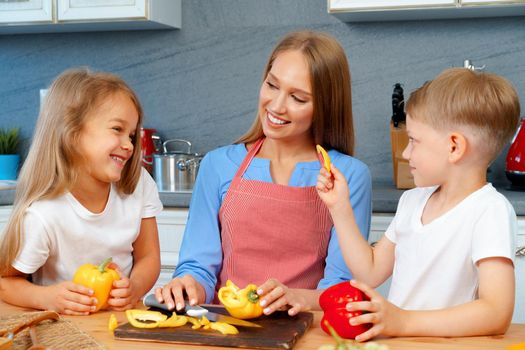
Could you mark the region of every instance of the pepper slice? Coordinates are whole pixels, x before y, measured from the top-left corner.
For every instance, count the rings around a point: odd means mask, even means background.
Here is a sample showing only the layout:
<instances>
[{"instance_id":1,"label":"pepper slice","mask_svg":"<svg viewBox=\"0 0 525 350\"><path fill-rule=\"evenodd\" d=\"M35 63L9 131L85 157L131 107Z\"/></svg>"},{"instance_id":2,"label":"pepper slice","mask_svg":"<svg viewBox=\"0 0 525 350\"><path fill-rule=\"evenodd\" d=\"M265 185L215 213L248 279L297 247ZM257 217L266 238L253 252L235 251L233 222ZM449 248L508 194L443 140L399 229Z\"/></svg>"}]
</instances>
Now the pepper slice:
<instances>
[{"instance_id":1,"label":"pepper slice","mask_svg":"<svg viewBox=\"0 0 525 350\"><path fill-rule=\"evenodd\" d=\"M167 320L167 316L159 312L155 311L149 311L133 309L129 309L131 310L126 310L126 316L129 322L133 327L140 328L154 328L158 327L159 323ZM153 321L151 322L145 322L147 321Z\"/></svg>"},{"instance_id":2,"label":"pepper slice","mask_svg":"<svg viewBox=\"0 0 525 350\"><path fill-rule=\"evenodd\" d=\"M185 325L188 321L188 319L186 316L178 315L174 312L171 317L170 317L164 321L160 321L158 324L159 328L178 327Z\"/></svg>"},{"instance_id":3,"label":"pepper slice","mask_svg":"<svg viewBox=\"0 0 525 350\"><path fill-rule=\"evenodd\" d=\"M331 161L326 151L322 146L318 145L316 145L316 148L318 155L319 160L322 166L324 166L327 171L330 172L331 172Z\"/></svg>"},{"instance_id":4,"label":"pepper slice","mask_svg":"<svg viewBox=\"0 0 525 350\"><path fill-rule=\"evenodd\" d=\"M115 315L113 314L111 314L109 320L108 325L108 329L111 333L112 332L118 327L118 322Z\"/></svg>"},{"instance_id":5,"label":"pepper slice","mask_svg":"<svg viewBox=\"0 0 525 350\"><path fill-rule=\"evenodd\" d=\"M263 309L259 303L259 296L257 293L257 286L254 284L248 284L245 288L241 289L235 285L232 281L228 280L225 286L220 288L218 292L218 298L232 316L241 319L247 319L259 317L263 314Z\"/></svg>"}]
</instances>

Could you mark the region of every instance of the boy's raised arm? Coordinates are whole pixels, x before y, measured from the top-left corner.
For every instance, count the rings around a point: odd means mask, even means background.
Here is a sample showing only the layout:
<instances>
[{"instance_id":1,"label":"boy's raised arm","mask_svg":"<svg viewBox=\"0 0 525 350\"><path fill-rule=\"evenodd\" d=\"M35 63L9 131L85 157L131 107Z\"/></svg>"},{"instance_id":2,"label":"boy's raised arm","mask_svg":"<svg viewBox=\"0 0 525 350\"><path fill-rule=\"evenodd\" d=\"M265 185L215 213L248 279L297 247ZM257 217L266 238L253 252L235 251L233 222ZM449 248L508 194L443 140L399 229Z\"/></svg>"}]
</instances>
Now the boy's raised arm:
<instances>
[{"instance_id":1,"label":"boy's raised arm","mask_svg":"<svg viewBox=\"0 0 525 350\"><path fill-rule=\"evenodd\" d=\"M349 191L347 182L343 174L332 164L330 173L322 168L318 178L317 189L320 197L328 207L332 217L342 253L346 263L355 278L375 287L384 282L392 273L394 262L394 253L395 245L384 236L373 249L360 233L349 198Z\"/></svg>"}]
</instances>

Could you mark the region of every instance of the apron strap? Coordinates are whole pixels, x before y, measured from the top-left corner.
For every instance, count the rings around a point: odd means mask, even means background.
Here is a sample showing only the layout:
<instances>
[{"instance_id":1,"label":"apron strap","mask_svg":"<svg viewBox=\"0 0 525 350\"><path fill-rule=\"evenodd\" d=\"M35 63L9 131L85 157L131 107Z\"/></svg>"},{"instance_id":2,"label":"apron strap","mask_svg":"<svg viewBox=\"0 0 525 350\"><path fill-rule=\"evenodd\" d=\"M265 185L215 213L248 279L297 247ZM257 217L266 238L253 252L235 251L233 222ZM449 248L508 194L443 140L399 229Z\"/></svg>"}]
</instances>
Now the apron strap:
<instances>
[{"instance_id":1,"label":"apron strap","mask_svg":"<svg viewBox=\"0 0 525 350\"><path fill-rule=\"evenodd\" d=\"M263 137L256 141L256 142L252 148L245 157L239 168L234 176L234 177L230 186L230 188L236 188L246 170L250 164L252 160L258 152L260 149L265 139L265 137Z\"/></svg>"}]
</instances>

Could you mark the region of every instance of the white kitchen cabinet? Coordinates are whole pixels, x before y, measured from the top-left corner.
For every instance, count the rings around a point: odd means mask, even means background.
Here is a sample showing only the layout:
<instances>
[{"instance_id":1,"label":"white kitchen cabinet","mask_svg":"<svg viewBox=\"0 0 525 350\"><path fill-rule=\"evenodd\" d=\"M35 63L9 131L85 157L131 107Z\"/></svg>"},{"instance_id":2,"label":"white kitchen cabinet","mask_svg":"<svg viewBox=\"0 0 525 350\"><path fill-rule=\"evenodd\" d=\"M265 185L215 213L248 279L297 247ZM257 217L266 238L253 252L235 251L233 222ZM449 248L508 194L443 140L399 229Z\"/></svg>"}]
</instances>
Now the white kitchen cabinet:
<instances>
[{"instance_id":1,"label":"white kitchen cabinet","mask_svg":"<svg viewBox=\"0 0 525 350\"><path fill-rule=\"evenodd\" d=\"M30 22L51 23L53 19L52 8L52 0L33 0L19 1L9 0L6 2L0 1L0 24L17 23Z\"/></svg>"},{"instance_id":2,"label":"white kitchen cabinet","mask_svg":"<svg viewBox=\"0 0 525 350\"><path fill-rule=\"evenodd\" d=\"M332 14L344 21L353 22L376 21L414 20L437 19L462 18L488 17L515 16L525 15L525 0L504 1L500 0L397 0L390 1L386 0L372 0L368 1L360 0L328 0L328 13Z\"/></svg>"},{"instance_id":3,"label":"white kitchen cabinet","mask_svg":"<svg viewBox=\"0 0 525 350\"><path fill-rule=\"evenodd\" d=\"M515 261L516 291L515 300L515 306L513 318L513 323L525 323L525 216L519 217L518 226L518 233L516 243L517 248L516 252Z\"/></svg>"},{"instance_id":4,"label":"white kitchen cabinet","mask_svg":"<svg viewBox=\"0 0 525 350\"><path fill-rule=\"evenodd\" d=\"M188 215L188 209L170 208L165 208L157 218L161 255L161 270L159 278L154 288L163 286L170 281L178 261L178 257L184 231Z\"/></svg>"},{"instance_id":5,"label":"white kitchen cabinet","mask_svg":"<svg viewBox=\"0 0 525 350\"><path fill-rule=\"evenodd\" d=\"M0 1L0 24L0 34L63 32L93 31L128 30L165 29L181 28L181 0L26 0L24 4L28 2L35 3L31 6L36 8L40 6L44 9L50 9L45 21L27 16L26 11L16 4L18 0L12 0L5 4ZM1 15L4 9L6 14Z\"/></svg>"}]
</instances>

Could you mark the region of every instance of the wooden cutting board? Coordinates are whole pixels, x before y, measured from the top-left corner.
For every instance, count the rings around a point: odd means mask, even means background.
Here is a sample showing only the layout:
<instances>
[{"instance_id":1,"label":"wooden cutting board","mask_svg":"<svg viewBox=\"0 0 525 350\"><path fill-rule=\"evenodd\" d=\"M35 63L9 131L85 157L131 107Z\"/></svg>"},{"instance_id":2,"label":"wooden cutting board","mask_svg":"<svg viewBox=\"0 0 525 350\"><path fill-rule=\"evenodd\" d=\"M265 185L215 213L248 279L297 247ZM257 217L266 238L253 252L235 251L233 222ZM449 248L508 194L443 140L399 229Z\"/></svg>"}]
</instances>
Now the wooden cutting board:
<instances>
[{"instance_id":1,"label":"wooden cutting board","mask_svg":"<svg viewBox=\"0 0 525 350\"><path fill-rule=\"evenodd\" d=\"M308 312L302 312L295 316L291 317L285 312L277 312L271 315L249 320L262 326L261 328L236 326L240 333L236 335L224 335L217 331L200 329L192 330L190 322L184 326L175 328L164 328L146 329L136 328L127 323L120 326L114 331L115 339L163 342L184 344L205 345L247 348L270 349L292 349L297 341L311 325L313 320L313 314ZM209 311L228 315L227 311L221 306L206 305Z\"/></svg>"}]
</instances>

